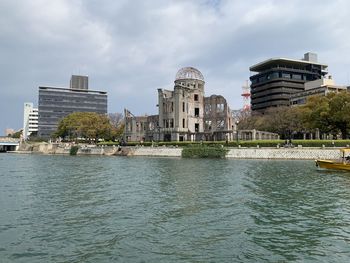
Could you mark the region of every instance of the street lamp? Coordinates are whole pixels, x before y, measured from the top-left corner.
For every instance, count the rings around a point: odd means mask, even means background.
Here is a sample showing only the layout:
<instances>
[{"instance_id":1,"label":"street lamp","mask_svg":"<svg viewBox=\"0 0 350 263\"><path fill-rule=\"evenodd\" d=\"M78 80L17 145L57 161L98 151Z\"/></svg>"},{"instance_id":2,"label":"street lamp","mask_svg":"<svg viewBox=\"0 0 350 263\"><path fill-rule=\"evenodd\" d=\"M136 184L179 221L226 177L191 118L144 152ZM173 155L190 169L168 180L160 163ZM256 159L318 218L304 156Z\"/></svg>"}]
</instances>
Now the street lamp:
<instances>
[{"instance_id":1,"label":"street lamp","mask_svg":"<svg viewBox=\"0 0 350 263\"><path fill-rule=\"evenodd\" d=\"M238 135L239 137L238 127L239 121L238 120L235 122L236 126L236 138L237 148L238 146L239 140Z\"/></svg>"}]
</instances>

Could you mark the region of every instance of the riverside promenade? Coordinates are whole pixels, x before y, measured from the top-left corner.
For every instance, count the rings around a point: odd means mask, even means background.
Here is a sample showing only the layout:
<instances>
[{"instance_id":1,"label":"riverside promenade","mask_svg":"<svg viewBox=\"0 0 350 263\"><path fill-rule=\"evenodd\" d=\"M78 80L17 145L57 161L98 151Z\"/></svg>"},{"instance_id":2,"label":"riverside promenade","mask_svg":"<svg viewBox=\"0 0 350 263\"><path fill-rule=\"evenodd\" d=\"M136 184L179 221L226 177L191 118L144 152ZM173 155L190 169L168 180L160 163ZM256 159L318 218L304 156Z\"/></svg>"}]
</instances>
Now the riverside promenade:
<instances>
[{"instance_id":1,"label":"riverside promenade","mask_svg":"<svg viewBox=\"0 0 350 263\"><path fill-rule=\"evenodd\" d=\"M231 159L284 159L301 160L324 159L337 159L341 157L340 148L332 147L329 148L311 147L279 148L266 147L262 148L229 148L226 158ZM76 155L98 155L121 156L138 156L161 157L181 157L182 148L178 147L147 147L141 146L129 147L107 146L83 145L79 145L79 149ZM40 143L41 144L28 145L30 144L22 145L17 153L28 153L51 154L69 154L72 145L67 143L56 144Z\"/></svg>"}]
</instances>

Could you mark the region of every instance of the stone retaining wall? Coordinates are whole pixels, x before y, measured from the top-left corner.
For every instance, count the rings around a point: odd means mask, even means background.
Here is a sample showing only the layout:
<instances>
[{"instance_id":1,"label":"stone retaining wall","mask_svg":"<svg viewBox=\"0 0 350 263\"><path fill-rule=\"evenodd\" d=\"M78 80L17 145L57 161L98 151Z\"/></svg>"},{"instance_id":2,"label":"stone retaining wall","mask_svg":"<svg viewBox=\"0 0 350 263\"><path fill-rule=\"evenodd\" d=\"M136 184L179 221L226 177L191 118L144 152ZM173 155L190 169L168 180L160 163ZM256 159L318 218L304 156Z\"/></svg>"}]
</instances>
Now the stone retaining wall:
<instances>
[{"instance_id":1,"label":"stone retaining wall","mask_svg":"<svg viewBox=\"0 0 350 263\"><path fill-rule=\"evenodd\" d=\"M242 159L337 159L341 157L341 154L338 148L230 148L226 156L227 158ZM128 147L106 146L85 145L81 145L77 153L79 155L105 155L128 156L139 156L162 157L181 157L182 148L173 147ZM20 145L20 152L28 153L29 152L47 154L69 154L71 145L67 143L56 144L40 143L41 144L25 145Z\"/></svg>"},{"instance_id":2,"label":"stone retaining wall","mask_svg":"<svg viewBox=\"0 0 350 263\"><path fill-rule=\"evenodd\" d=\"M136 156L141 156L168 157L181 157L182 149L183 148L177 148L157 147L140 147L138 148L134 148L136 149L129 154L129 155Z\"/></svg>"},{"instance_id":3,"label":"stone retaining wall","mask_svg":"<svg viewBox=\"0 0 350 263\"><path fill-rule=\"evenodd\" d=\"M226 156L227 158L248 159L337 159L341 157L341 153L340 153L339 149L319 148L240 148L238 149L230 149Z\"/></svg>"}]
</instances>

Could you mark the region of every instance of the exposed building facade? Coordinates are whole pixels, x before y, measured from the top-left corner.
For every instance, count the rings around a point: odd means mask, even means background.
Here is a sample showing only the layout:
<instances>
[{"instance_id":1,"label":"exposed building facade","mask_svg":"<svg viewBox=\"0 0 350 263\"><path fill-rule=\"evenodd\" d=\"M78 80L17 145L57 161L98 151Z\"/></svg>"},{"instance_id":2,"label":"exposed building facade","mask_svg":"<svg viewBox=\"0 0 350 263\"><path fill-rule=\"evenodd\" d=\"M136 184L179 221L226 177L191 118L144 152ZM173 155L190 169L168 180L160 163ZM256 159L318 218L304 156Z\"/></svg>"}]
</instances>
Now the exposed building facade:
<instances>
[{"instance_id":1,"label":"exposed building facade","mask_svg":"<svg viewBox=\"0 0 350 263\"><path fill-rule=\"evenodd\" d=\"M209 97L205 97L204 89L205 83L202 73L198 70L191 67L185 67L178 71L175 78L173 90L158 89L158 115L137 117L134 116L128 112L125 115L125 139L129 141L143 140L168 141L189 141L212 140L231 140L233 136L233 124L231 111L224 97L215 95Z\"/></svg>"},{"instance_id":2,"label":"exposed building facade","mask_svg":"<svg viewBox=\"0 0 350 263\"><path fill-rule=\"evenodd\" d=\"M22 136L24 140L27 140L29 136L33 133L37 133L38 131L38 108L34 108L33 103L27 102L25 103L24 104L23 123L23 127Z\"/></svg>"},{"instance_id":3,"label":"exposed building facade","mask_svg":"<svg viewBox=\"0 0 350 263\"><path fill-rule=\"evenodd\" d=\"M149 141L158 140L160 131L158 125L159 117L158 115L144 116L133 116L129 111L125 110L125 130L124 135L126 141Z\"/></svg>"},{"instance_id":4,"label":"exposed building facade","mask_svg":"<svg viewBox=\"0 0 350 263\"><path fill-rule=\"evenodd\" d=\"M38 122L38 137L48 138L56 131L59 121L66 116L74 112L94 112L102 114L107 114L107 92L90 90L88 88L88 81L86 76L72 76L70 88L46 87L39 87L39 96L38 109L39 113Z\"/></svg>"},{"instance_id":5,"label":"exposed building facade","mask_svg":"<svg viewBox=\"0 0 350 263\"><path fill-rule=\"evenodd\" d=\"M236 128L233 121L232 112L230 109L226 100L223 96L219 95L213 95L209 97L205 97L204 106L204 130L205 136L207 141L226 140L233 140L233 132Z\"/></svg>"},{"instance_id":6,"label":"exposed building facade","mask_svg":"<svg viewBox=\"0 0 350 263\"><path fill-rule=\"evenodd\" d=\"M321 79L326 75L328 66L317 61L317 54L311 53L306 53L303 59L298 60L283 58L272 58L250 67L250 71L257 73L250 77L251 83L251 108L253 112L256 111L262 112L271 107L290 106L290 97L295 93L304 91L304 84L310 81L313 81Z\"/></svg>"}]
</instances>

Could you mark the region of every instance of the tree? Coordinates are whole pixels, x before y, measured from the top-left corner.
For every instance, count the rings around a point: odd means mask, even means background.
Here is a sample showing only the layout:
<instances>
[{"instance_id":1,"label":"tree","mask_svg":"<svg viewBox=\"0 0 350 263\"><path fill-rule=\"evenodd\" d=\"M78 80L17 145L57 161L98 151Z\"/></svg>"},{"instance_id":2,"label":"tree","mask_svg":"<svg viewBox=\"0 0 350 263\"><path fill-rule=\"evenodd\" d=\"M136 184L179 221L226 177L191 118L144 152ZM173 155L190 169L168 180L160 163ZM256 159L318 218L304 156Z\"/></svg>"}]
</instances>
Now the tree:
<instances>
[{"instance_id":1,"label":"tree","mask_svg":"<svg viewBox=\"0 0 350 263\"><path fill-rule=\"evenodd\" d=\"M21 130L18 131L12 134L9 134L9 137L16 138L20 138L23 132L22 128Z\"/></svg>"},{"instance_id":2,"label":"tree","mask_svg":"<svg viewBox=\"0 0 350 263\"><path fill-rule=\"evenodd\" d=\"M124 118L122 113L111 113L107 115L113 127L115 127L115 138L120 139L123 137L125 124Z\"/></svg>"},{"instance_id":3,"label":"tree","mask_svg":"<svg viewBox=\"0 0 350 263\"><path fill-rule=\"evenodd\" d=\"M114 139L116 132L116 128L112 126L107 116L95 113L89 112L76 112L70 114L64 118L59 122L58 128L55 134L55 137L60 137L67 138L71 140L83 139L89 141L93 141L98 142L99 139L108 139L106 140Z\"/></svg>"},{"instance_id":4,"label":"tree","mask_svg":"<svg viewBox=\"0 0 350 263\"><path fill-rule=\"evenodd\" d=\"M318 128L321 132L326 133L331 133L336 134L341 133L343 139L347 139L350 126L350 93L346 92L342 92L338 93L330 93L325 96L314 96L309 98L305 106L303 106L304 118L308 124L309 128L313 129Z\"/></svg>"},{"instance_id":5,"label":"tree","mask_svg":"<svg viewBox=\"0 0 350 263\"><path fill-rule=\"evenodd\" d=\"M258 113L248 116L241 115L240 124L240 129L254 129L272 132L280 134L283 138L289 138L292 133L299 132L304 129L302 115L302 110L297 107L280 107L276 108L271 108L265 111L264 114Z\"/></svg>"},{"instance_id":6,"label":"tree","mask_svg":"<svg viewBox=\"0 0 350 263\"><path fill-rule=\"evenodd\" d=\"M124 122L124 118L122 113L110 113L109 112L108 117L112 125L117 128Z\"/></svg>"},{"instance_id":7,"label":"tree","mask_svg":"<svg viewBox=\"0 0 350 263\"><path fill-rule=\"evenodd\" d=\"M303 118L305 125L308 130L313 130L317 128L319 129L321 133L327 133L331 132L332 128L330 115L329 100L328 96L313 96L308 99L306 105L302 106L303 114Z\"/></svg>"},{"instance_id":8,"label":"tree","mask_svg":"<svg viewBox=\"0 0 350 263\"><path fill-rule=\"evenodd\" d=\"M336 93L331 93L329 97L330 99L329 103L331 122L334 129L340 131L342 135L342 139L346 139L348 135L348 133L350 126L350 94L347 92L340 92L342 93L334 94Z\"/></svg>"}]
</instances>

